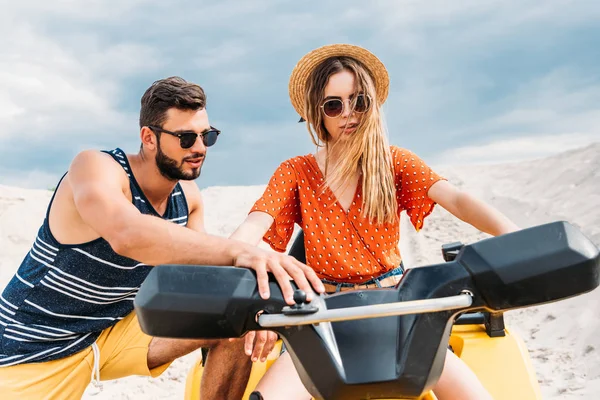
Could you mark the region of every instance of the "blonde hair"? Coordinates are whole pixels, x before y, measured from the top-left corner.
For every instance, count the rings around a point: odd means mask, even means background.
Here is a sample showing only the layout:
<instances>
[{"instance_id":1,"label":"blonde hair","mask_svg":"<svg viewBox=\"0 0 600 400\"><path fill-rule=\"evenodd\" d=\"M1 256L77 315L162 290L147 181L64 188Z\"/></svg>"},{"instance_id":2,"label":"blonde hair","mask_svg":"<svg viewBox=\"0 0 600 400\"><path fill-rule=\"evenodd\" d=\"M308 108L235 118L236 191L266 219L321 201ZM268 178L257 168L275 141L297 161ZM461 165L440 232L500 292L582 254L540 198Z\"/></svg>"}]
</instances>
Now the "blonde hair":
<instances>
[{"instance_id":1,"label":"blonde hair","mask_svg":"<svg viewBox=\"0 0 600 400\"><path fill-rule=\"evenodd\" d=\"M374 81L366 68L358 61L349 57L340 56L327 59L316 68L309 77L306 87L305 104L307 128L316 147L325 147L326 152L325 175L327 184L331 187L342 187L350 183L349 178L357 172L361 173L363 197L361 215L378 224L397 222L397 210L396 191L391 154L382 115L375 91ZM368 95L371 99L371 107L362 116L354 134L344 143L330 144L331 137L325 128L321 106L324 99L324 90L331 76L344 70L353 73L357 91ZM330 153L333 147L342 146L338 149L343 156L333 167L330 175L328 170Z\"/></svg>"}]
</instances>

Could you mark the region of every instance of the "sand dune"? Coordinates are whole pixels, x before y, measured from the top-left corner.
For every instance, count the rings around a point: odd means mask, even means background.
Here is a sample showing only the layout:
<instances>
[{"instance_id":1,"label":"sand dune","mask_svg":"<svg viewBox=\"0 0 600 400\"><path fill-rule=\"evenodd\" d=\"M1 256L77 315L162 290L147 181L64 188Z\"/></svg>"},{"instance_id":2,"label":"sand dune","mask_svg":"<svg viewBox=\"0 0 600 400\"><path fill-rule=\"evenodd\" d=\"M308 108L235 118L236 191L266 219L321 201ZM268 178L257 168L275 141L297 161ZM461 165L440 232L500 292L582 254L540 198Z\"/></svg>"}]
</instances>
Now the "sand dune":
<instances>
[{"instance_id":1,"label":"sand dune","mask_svg":"<svg viewBox=\"0 0 600 400\"><path fill-rule=\"evenodd\" d=\"M458 166L442 168L438 171L460 187L481 197L497 207L522 227L558 220L567 220L575 225L600 246L600 142L590 146L543 159L512 164L477 166ZM600 324L599 320L600 290L565 301L508 313L507 321L524 339L530 352L545 399L600 398ZM5 285L28 250L43 218L51 193L47 191L40 191L0 186L0 288ZM439 206L426 222L424 230L417 234L405 219L402 223L402 236L401 247L407 267L415 267L441 261L440 245L454 241L469 243L487 236L455 219ZM136 377L104 382L104 390L98 395L89 390L84 398L105 399L179 399L183 396L185 376L189 366L198 354L193 354L176 361L160 378L152 379ZM206 206L206 223L208 232L224 236L230 234L243 219L256 198L260 196L265 186L243 187L211 187L203 190Z\"/></svg>"}]
</instances>

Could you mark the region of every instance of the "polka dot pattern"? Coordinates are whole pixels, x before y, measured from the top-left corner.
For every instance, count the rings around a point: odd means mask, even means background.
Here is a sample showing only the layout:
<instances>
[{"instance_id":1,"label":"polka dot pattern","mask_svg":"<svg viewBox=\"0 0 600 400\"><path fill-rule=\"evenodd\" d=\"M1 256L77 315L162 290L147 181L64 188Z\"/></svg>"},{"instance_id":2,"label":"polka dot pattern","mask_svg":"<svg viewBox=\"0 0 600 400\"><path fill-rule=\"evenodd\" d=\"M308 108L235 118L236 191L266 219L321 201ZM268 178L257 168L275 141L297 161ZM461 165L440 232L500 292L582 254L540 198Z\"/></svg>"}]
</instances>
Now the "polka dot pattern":
<instances>
[{"instance_id":1,"label":"polka dot pattern","mask_svg":"<svg viewBox=\"0 0 600 400\"><path fill-rule=\"evenodd\" d=\"M416 230L418 231L423 227L425 218L432 212L436 203L427 196L428 189L436 182L444 179L427 166L424 161L411 151L399 148L395 146L391 146L391 150L394 167L396 189L398 208L398 213L406 210L407 214Z\"/></svg>"},{"instance_id":2,"label":"polka dot pattern","mask_svg":"<svg viewBox=\"0 0 600 400\"><path fill-rule=\"evenodd\" d=\"M285 251L293 233L294 223L304 229L307 264L315 270L320 278L341 282L362 283L399 266L401 258L398 246L400 235L399 224L371 224L360 215L362 203L362 186L358 185L352 204L347 212L338 202L333 193L324 183L324 178L312 154L293 158L282 163L271 178L263 195L255 204L251 211L260 211L268 213L274 218L274 222L263 238L275 251ZM433 210L434 202L427 197L427 191L440 177L412 152L391 146L395 174L398 212L406 210L414 226L420 229L426 216Z\"/></svg>"}]
</instances>

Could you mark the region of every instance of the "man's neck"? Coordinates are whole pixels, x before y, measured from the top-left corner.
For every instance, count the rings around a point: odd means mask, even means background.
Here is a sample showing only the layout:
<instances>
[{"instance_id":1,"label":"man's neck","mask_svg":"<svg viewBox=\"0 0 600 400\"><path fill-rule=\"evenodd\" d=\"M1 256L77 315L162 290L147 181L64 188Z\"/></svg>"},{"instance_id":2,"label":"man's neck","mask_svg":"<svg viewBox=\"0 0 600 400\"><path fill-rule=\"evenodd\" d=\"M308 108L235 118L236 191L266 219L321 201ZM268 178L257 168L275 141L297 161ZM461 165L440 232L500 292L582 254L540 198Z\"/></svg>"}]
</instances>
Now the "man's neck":
<instances>
[{"instance_id":1,"label":"man's neck","mask_svg":"<svg viewBox=\"0 0 600 400\"><path fill-rule=\"evenodd\" d=\"M169 196L173 190L178 181L173 181L166 178L161 174L154 159L141 151L135 155L128 155L128 157L133 173L138 184L146 197L155 209L160 215L164 213Z\"/></svg>"}]
</instances>

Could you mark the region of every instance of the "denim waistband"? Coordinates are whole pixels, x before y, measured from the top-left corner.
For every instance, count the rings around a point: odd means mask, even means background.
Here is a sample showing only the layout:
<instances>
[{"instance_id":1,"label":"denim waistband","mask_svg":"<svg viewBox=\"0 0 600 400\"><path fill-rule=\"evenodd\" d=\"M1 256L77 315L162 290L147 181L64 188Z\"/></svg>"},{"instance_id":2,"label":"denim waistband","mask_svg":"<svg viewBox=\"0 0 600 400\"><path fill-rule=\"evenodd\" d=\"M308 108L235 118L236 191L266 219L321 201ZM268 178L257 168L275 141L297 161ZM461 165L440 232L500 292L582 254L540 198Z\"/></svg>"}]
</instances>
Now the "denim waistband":
<instances>
[{"instance_id":1,"label":"denim waistband","mask_svg":"<svg viewBox=\"0 0 600 400\"><path fill-rule=\"evenodd\" d=\"M392 276L398 276L404 274L404 267L402 261L398 267L387 272L377 277L372 279L365 282L360 283L359 285L371 284L375 284L379 287L381 287L379 283L382 280ZM336 285L339 287L355 287L356 283L338 282L325 279L320 280L324 283L332 285Z\"/></svg>"}]
</instances>

